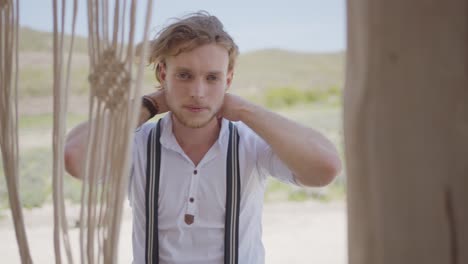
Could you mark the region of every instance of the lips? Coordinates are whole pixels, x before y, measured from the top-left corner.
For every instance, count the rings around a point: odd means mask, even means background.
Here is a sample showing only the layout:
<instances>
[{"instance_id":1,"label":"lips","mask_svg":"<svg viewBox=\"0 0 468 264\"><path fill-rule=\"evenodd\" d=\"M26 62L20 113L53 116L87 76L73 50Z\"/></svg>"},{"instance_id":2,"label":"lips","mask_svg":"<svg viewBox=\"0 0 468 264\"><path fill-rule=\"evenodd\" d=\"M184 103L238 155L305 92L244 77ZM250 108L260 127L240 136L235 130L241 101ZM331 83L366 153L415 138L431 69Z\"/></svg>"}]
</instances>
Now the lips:
<instances>
[{"instance_id":1,"label":"lips","mask_svg":"<svg viewBox=\"0 0 468 264\"><path fill-rule=\"evenodd\" d=\"M188 106L184 106L184 108L191 112L198 113L196 112L200 112L208 109L207 108L207 107L200 106L194 105L186 105Z\"/></svg>"}]
</instances>

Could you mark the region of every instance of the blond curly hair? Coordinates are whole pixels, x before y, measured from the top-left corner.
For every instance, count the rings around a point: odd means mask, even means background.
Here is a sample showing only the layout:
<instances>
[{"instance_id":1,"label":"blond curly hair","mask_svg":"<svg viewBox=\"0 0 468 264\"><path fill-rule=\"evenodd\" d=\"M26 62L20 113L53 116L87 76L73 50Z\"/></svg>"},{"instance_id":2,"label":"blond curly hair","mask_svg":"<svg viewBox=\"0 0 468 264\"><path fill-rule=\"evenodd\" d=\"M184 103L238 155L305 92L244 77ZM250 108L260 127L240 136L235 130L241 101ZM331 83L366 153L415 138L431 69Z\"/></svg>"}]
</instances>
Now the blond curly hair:
<instances>
[{"instance_id":1,"label":"blond curly hair","mask_svg":"<svg viewBox=\"0 0 468 264\"><path fill-rule=\"evenodd\" d=\"M229 56L228 72L233 69L239 53L238 47L231 36L224 30L224 26L218 18L204 11L192 13L163 28L155 37L150 46L149 63L154 65L156 78L161 83L160 76L161 64L165 65L167 56L176 56L183 52L189 51L206 44L216 43L226 48Z\"/></svg>"}]
</instances>

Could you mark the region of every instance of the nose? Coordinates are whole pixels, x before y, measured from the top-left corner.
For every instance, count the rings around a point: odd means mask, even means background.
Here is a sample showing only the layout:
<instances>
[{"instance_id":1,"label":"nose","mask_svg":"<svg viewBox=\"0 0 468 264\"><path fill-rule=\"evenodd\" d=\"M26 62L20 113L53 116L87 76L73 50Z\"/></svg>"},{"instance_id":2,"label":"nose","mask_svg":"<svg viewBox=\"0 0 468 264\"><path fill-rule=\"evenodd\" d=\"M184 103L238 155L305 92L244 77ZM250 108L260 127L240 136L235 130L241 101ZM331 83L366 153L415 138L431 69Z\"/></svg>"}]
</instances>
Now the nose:
<instances>
[{"instance_id":1,"label":"nose","mask_svg":"<svg viewBox=\"0 0 468 264\"><path fill-rule=\"evenodd\" d=\"M194 82L190 89L190 96L194 98L204 98L206 95L207 90L207 86L205 82L204 82L202 78L200 78L195 82Z\"/></svg>"}]
</instances>

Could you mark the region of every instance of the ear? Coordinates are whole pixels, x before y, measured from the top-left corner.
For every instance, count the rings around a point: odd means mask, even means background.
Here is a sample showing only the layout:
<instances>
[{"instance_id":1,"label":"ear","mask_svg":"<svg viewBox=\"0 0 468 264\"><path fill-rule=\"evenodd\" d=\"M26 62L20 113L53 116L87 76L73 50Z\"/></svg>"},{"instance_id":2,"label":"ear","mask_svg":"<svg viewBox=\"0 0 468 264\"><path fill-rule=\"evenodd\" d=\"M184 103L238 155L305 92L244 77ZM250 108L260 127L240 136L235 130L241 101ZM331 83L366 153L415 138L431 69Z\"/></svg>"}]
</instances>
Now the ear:
<instances>
[{"instance_id":1,"label":"ear","mask_svg":"<svg viewBox=\"0 0 468 264\"><path fill-rule=\"evenodd\" d=\"M229 89L232 83L234 72L234 70L229 70L231 71L228 71L226 82L226 92Z\"/></svg>"},{"instance_id":2,"label":"ear","mask_svg":"<svg viewBox=\"0 0 468 264\"><path fill-rule=\"evenodd\" d=\"M161 86L162 84L163 86L166 81L167 74L166 63L164 62L162 62L158 64L159 70L159 78L161 82Z\"/></svg>"}]
</instances>

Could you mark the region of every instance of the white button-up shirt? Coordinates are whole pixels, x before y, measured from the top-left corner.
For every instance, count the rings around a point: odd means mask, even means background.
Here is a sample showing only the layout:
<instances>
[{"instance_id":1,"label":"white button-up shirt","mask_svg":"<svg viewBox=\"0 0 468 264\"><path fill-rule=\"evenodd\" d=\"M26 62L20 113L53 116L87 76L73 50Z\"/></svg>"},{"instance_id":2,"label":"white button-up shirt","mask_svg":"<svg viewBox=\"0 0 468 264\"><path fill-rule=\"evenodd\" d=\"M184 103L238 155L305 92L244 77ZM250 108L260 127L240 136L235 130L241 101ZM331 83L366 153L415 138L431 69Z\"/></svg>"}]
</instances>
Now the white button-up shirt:
<instances>
[{"instance_id":1,"label":"white button-up shirt","mask_svg":"<svg viewBox=\"0 0 468 264\"><path fill-rule=\"evenodd\" d=\"M221 264L224 260L224 238L226 187L226 167L227 149L229 137L228 120L223 119L218 139L196 167L184 152L176 140L172 132L171 113L162 118L160 183L158 205L159 259L161 264ZM262 218L263 201L267 175L271 175L284 182L296 184L292 173L272 151L269 145L242 122L236 122L239 134L239 160L241 183L241 197L239 223L239 264L263 264L265 255L262 240ZM146 123L135 132L132 171L129 188L129 195L133 213L133 246L134 264L145 263L145 200L147 145L148 136L155 123ZM194 222L189 226L183 219L186 214L194 215Z\"/></svg>"}]
</instances>

